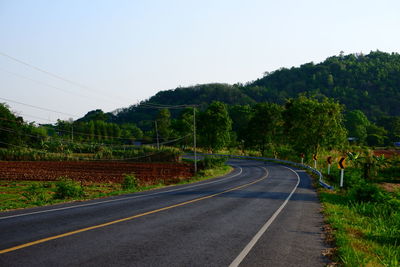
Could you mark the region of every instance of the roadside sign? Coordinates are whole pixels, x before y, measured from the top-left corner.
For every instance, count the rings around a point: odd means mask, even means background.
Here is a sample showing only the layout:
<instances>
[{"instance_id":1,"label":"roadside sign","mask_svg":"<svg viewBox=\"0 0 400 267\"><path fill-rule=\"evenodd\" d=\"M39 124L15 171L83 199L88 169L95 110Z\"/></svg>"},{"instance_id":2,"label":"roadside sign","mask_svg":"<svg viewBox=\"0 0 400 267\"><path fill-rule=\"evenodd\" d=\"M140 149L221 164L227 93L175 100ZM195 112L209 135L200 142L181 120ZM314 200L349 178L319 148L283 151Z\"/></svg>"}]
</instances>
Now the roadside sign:
<instances>
[{"instance_id":1,"label":"roadside sign","mask_svg":"<svg viewBox=\"0 0 400 267\"><path fill-rule=\"evenodd\" d=\"M332 157L330 156L328 156L327 161L328 165L328 169L327 172L329 176L330 174L330 170L332 162Z\"/></svg>"},{"instance_id":2,"label":"roadside sign","mask_svg":"<svg viewBox=\"0 0 400 267\"><path fill-rule=\"evenodd\" d=\"M345 169L346 165L345 167L345 157L341 157L338 163L339 170L340 169Z\"/></svg>"},{"instance_id":3,"label":"roadside sign","mask_svg":"<svg viewBox=\"0 0 400 267\"><path fill-rule=\"evenodd\" d=\"M305 154L303 153L301 153L300 156L301 158L305 158Z\"/></svg>"},{"instance_id":4,"label":"roadside sign","mask_svg":"<svg viewBox=\"0 0 400 267\"><path fill-rule=\"evenodd\" d=\"M313 157L314 163L314 169L317 169L317 154L313 154L312 159Z\"/></svg>"}]
</instances>

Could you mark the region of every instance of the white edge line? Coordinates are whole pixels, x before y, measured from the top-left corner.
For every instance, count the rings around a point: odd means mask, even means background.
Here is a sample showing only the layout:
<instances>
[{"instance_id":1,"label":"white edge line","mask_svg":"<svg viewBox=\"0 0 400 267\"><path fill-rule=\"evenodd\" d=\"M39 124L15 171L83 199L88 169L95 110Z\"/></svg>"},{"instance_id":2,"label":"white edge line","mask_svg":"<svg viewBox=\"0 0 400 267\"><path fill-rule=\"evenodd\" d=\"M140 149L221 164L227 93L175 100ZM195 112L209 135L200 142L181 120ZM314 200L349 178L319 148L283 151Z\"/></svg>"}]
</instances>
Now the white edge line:
<instances>
[{"instance_id":1,"label":"white edge line","mask_svg":"<svg viewBox=\"0 0 400 267\"><path fill-rule=\"evenodd\" d=\"M293 190L292 190L290 194L281 206L275 212L271 217L262 227L252 239L241 252L229 266L230 267L237 267L244 259L254 246L269 227L284 208L293 194L296 190L300 182L300 178L297 172L292 169L285 166L281 166L288 169L295 173L298 179L297 183Z\"/></svg>"},{"instance_id":2,"label":"white edge line","mask_svg":"<svg viewBox=\"0 0 400 267\"><path fill-rule=\"evenodd\" d=\"M141 198L151 196L163 194L186 189L197 187L203 185L207 185L216 183L229 179L233 178L241 174L243 170L240 166L236 166L241 170L237 174L220 179L210 182L206 183L202 183L186 187L175 189L154 193L136 196L115 199L96 202L94 203L83 204L79 205L71 206L60 208L45 210L33 212L14 215L6 216L4 217L0 217L0 220L8 219L12 218L25 216L37 214L53 212L57 211L83 207L98 205L107 203L121 201L131 199ZM234 166L235 168L235 165L231 165Z\"/></svg>"}]
</instances>

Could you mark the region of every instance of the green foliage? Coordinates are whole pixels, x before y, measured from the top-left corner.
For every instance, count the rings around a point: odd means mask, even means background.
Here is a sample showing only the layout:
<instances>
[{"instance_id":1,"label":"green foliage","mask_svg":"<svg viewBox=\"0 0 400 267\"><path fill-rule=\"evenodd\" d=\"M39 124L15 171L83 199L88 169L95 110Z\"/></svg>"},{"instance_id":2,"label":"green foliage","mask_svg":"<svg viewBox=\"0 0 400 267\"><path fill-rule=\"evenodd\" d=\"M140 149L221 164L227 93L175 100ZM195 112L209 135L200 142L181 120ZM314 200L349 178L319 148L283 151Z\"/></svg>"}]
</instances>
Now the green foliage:
<instances>
[{"instance_id":1,"label":"green foliage","mask_svg":"<svg viewBox=\"0 0 400 267\"><path fill-rule=\"evenodd\" d=\"M158 114L156 118L157 127L159 138L161 138L161 140L167 140L169 137L171 133L171 115L168 109L161 109Z\"/></svg>"},{"instance_id":2,"label":"green foliage","mask_svg":"<svg viewBox=\"0 0 400 267\"><path fill-rule=\"evenodd\" d=\"M348 152L347 155L349 160L353 165L354 167L359 168L363 170L363 178L367 180L372 178L372 176L376 176L377 172L381 169L385 167L389 164L388 160L384 157L384 155L379 156L375 156L372 152L368 150L364 150L362 153L356 152Z\"/></svg>"},{"instance_id":3,"label":"green foliage","mask_svg":"<svg viewBox=\"0 0 400 267\"><path fill-rule=\"evenodd\" d=\"M229 116L226 105L220 102L215 101L208 106L208 107L204 112L200 114L198 130L201 138L201 142L202 146L213 151L220 149L229 144L230 140L230 134L232 122Z\"/></svg>"},{"instance_id":4,"label":"green foliage","mask_svg":"<svg viewBox=\"0 0 400 267\"><path fill-rule=\"evenodd\" d=\"M363 144L365 141L367 137L367 128L370 124L369 120L361 110L355 110L347 113L345 117L345 124L348 131L348 136L357 138L357 143Z\"/></svg>"},{"instance_id":5,"label":"green foliage","mask_svg":"<svg viewBox=\"0 0 400 267\"><path fill-rule=\"evenodd\" d=\"M279 105L272 103L258 103L254 108L254 112L248 124L247 131L247 145L253 147L253 146L258 148L262 155L265 155L265 151L268 147L275 155L276 151L275 147L276 148L282 141L281 137L282 133L283 119L282 117L283 107Z\"/></svg>"},{"instance_id":6,"label":"green foliage","mask_svg":"<svg viewBox=\"0 0 400 267\"><path fill-rule=\"evenodd\" d=\"M287 134L289 143L292 144L295 151L309 155L313 153L317 155L321 148L327 148L331 149L340 147L346 144L346 131L343 124L343 106L330 99L324 98L321 102L314 98L308 98L304 96L301 96L295 99L290 99L285 105L285 109L283 113L285 133Z\"/></svg>"},{"instance_id":7,"label":"green foliage","mask_svg":"<svg viewBox=\"0 0 400 267\"><path fill-rule=\"evenodd\" d=\"M205 156L204 159L198 162L198 167L201 169L211 169L221 167L225 165L226 159L222 157Z\"/></svg>"},{"instance_id":8,"label":"green foliage","mask_svg":"<svg viewBox=\"0 0 400 267\"><path fill-rule=\"evenodd\" d=\"M360 181L360 182L351 188L348 193L351 200L358 202L384 202L387 198L383 192L375 185L364 181Z\"/></svg>"},{"instance_id":9,"label":"green foliage","mask_svg":"<svg viewBox=\"0 0 400 267\"><path fill-rule=\"evenodd\" d=\"M84 195L84 191L80 183L77 182L68 178L69 177L60 177L59 181L56 184L55 192L54 197L56 199L77 198L81 197Z\"/></svg>"},{"instance_id":10,"label":"green foliage","mask_svg":"<svg viewBox=\"0 0 400 267\"><path fill-rule=\"evenodd\" d=\"M367 137L367 144L370 146L382 146L386 143L387 135L387 131L382 127L380 127L374 124L372 124L367 127L368 136Z\"/></svg>"},{"instance_id":11,"label":"green foliage","mask_svg":"<svg viewBox=\"0 0 400 267\"><path fill-rule=\"evenodd\" d=\"M124 177L122 184L122 188L125 190L136 190L138 187L138 181L134 174L135 173L130 173L132 174L125 174Z\"/></svg>"},{"instance_id":12,"label":"green foliage","mask_svg":"<svg viewBox=\"0 0 400 267\"><path fill-rule=\"evenodd\" d=\"M31 184L22 194L27 200L29 202L35 205L43 205L47 203L50 199L46 189L43 184Z\"/></svg>"},{"instance_id":13,"label":"green foliage","mask_svg":"<svg viewBox=\"0 0 400 267\"><path fill-rule=\"evenodd\" d=\"M345 266L399 266L400 252L400 194L387 192L375 184L362 179L362 171L354 172L355 168L347 168L345 174L345 180L348 184L346 189L334 192L326 190L320 191L320 199L324 206L324 211L328 222L334 230L332 233L335 237L335 243L338 248L336 261ZM362 162L369 159L364 158L364 154L351 153L349 156L353 160L359 160L362 168ZM352 182L348 183L349 174Z\"/></svg>"},{"instance_id":14,"label":"green foliage","mask_svg":"<svg viewBox=\"0 0 400 267\"><path fill-rule=\"evenodd\" d=\"M333 98L346 106L348 110L361 110L372 121L377 121L384 116L400 116L400 90L398 86L400 82L400 56L397 52L391 54L378 51L374 51L367 55L355 54L333 56L318 64L310 63L303 64L299 67L284 68L268 73L264 77L245 85L237 84L233 85L221 84L207 84L184 88L178 88L160 92L143 103L165 104L170 105L197 104L203 107L216 100L231 105L252 105L259 102L269 102L281 104L285 103L286 99L296 97L301 93L323 96ZM131 122L139 123L140 121L152 119L157 112L132 106L128 108L121 109L113 120L120 123Z\"/></svg>"}]
</instances>

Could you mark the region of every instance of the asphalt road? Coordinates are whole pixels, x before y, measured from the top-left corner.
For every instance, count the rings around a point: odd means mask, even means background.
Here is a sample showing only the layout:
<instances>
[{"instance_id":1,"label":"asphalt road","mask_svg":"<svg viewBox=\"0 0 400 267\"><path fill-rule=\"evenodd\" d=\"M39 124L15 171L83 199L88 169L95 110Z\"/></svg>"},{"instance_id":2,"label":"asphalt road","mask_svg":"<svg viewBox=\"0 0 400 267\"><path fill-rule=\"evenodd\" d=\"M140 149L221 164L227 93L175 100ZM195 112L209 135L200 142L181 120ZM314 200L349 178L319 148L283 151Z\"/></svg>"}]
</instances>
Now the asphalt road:
<instances>
[{"instance_id":1,"label":"asphalt road","mask_svg":"<svg viewBox=\"0 0 400 267\"><path fill-rule=\"evenodd\" d=\"M325 248L322 235L322 216L319 212L320 206L309 177L305 172L274 164L244 160L230 160L236 169L227 176L188 185L170 187L158 190L98 200L15 211L0 214L0 266L239 266L324 266L327 262L321 253Z\"/></svg>"}]
</instances>

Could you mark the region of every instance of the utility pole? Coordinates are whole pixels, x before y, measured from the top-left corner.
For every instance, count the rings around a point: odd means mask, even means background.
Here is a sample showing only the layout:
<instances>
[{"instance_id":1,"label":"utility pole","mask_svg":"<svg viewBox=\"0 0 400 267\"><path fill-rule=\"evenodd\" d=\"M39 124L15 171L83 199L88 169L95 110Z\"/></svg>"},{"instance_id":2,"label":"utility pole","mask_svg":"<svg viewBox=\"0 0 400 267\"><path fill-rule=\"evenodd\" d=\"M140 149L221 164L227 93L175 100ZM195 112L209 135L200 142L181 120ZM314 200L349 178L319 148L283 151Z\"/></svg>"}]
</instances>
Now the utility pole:
<instances>
[{"instance_id":1,"label":"utility pole","mask_svg":"<svg viewBox=\"0 0 400 267\"><path fill-rule=\"evenodd\" d=\"M195 110L195 106L193 106L193 127L194 143L194 170L196 174L197 172L197 160L196 143L196 123Z\"/></svg>"},{"instance_id":2,"label":"utility pole","mask_svg":"<svg viewBox=\"0 0 400 267\"><path fill-rule=\"evenodd\" d=\"M157 148L159 151L159 138L157 125L157 121L155 121L155 125L157 140Z\"/></svg>"},{"instance_id":3,"label":"utility pole","mask_svg":"<svg viewBox=\"0 0 400 267\"><path fill-rule=\"evenodd\" d=\"M73 143L74 139L73 126L73 124L71 124L71 140Z\"/></svg>"}]
</instances>

